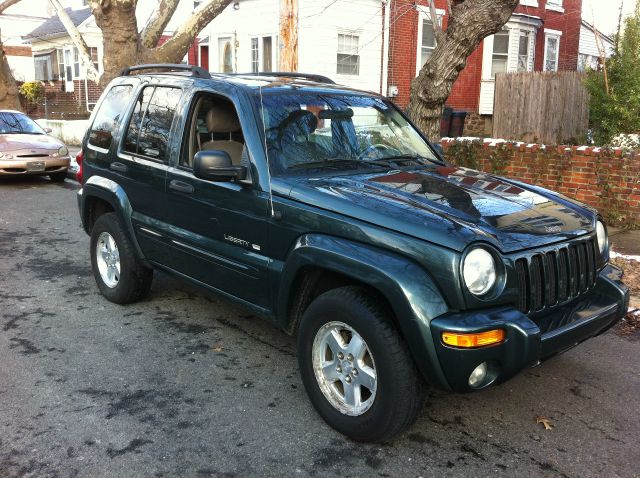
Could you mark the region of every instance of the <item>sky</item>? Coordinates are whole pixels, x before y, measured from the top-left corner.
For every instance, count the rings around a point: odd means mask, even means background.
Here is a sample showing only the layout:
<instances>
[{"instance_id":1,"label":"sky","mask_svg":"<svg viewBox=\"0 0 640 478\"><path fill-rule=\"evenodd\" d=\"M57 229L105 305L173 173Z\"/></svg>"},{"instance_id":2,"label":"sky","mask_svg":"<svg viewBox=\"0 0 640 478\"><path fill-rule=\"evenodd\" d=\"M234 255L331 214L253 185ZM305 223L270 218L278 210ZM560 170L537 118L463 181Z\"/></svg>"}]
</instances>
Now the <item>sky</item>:
<instances>
[{"instance_id":1,"label":"sky","mask_svg":"<svg viewBox=\"0 0 640 478\"><path fill-rule=\"evenodd\" d=\"M618 18L620 5L623 4L623 17L633 12L636 0L583 0L583 19L590 23L594 23L594 14L596 27L605 34L612 34L616 32L618 23Z\"/></svg>"}]
</instances>

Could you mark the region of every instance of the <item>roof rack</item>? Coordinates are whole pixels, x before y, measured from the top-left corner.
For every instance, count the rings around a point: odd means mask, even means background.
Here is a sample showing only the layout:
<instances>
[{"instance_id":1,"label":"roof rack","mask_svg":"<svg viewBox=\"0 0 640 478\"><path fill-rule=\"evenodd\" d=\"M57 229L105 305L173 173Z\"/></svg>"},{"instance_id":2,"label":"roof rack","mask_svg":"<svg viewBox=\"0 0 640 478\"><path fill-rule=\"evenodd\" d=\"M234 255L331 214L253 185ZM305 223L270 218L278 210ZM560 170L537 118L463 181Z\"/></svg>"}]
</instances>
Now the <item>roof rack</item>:
<instances>
[{"instance_id":1,"label":"roof rack","mask_svg":"<svg viewBox=\"0 0 640 478\"><path fill-rule=\"evenodd\" d=\"M276 77L285 77L307 79L318 83L335 84L335 81L323 75L315 74L311 74L295 72L253 72L249 73L230 73L231 76L253 76Z\"/></svg>"},{"instance_id":2,"label":"roof rack","mask_svg":"<svg viewBox=\"0 0 640 478\"><path fill-rule=\"evenodd\" d=\"M208 79L212 78L209 72L200 67L186 64L144 64L124 68L121 72L119 76L129 76L131 72L142 70L159 69L174 71L187 71L191 72L193 76Z\"/></svg>"}]
</instances>

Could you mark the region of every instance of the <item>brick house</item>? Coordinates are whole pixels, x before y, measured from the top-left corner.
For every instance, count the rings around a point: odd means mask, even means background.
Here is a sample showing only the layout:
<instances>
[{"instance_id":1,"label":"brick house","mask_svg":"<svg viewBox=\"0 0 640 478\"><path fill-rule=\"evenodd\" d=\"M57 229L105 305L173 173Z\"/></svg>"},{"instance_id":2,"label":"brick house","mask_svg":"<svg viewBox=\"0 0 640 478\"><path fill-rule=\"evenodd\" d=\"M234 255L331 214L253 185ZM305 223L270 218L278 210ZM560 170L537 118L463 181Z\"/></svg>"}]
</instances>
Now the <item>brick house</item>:
<instances>
[{"instance_id":1,"label":"brick house","mask_svg":"<svg viewBox=\"0 0 640 478\"><path fill-rule=\"evenodd\" d=\"M502 31L485 39L468 60L456 83L446 104L455 110L470 113L464 133L476 135L490 134L496 73L527 71L549 71L578 70L580 34L581 30L582 0L522 0ZM408 105L411 82L435 47L435 37L428 3L424 0L392 0L390 15L392 19L389 36L388 94L403 108ZM445 27L447 22L446 0L435 0L439 20Z\"/></svg>"}]
</instances>

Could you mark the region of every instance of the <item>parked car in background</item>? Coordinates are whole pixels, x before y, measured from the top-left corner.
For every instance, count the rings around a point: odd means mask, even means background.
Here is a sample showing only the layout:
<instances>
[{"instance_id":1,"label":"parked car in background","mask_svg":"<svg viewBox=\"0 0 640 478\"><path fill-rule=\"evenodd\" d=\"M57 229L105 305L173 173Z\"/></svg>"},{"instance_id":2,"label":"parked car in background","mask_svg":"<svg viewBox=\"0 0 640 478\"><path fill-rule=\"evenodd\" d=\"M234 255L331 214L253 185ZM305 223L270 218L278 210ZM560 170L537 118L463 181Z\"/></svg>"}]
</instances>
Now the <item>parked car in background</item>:
<instances>
[{"instance_id":1,"label":"parked car in background","mask_svg":"<svg viewBox=\"0 0 640 478\"><path fill-rule=\"evenodd\" d=\"M49 135L50 130L44 129L30 118L21 112L8 110L0 110L0 176L31 175L48 175L52 181L61 182L65 180L70 161L68 148L59 140Z\"/></svg>"}]
</instances>

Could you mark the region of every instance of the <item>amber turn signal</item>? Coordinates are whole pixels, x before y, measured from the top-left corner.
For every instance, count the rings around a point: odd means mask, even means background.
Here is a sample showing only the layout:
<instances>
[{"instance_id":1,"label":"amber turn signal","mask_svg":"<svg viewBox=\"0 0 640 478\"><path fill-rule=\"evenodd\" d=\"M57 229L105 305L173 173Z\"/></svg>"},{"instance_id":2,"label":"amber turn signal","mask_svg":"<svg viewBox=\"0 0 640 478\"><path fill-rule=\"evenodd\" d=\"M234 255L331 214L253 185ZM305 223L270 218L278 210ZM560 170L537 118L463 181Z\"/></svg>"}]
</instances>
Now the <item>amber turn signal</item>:
<instances>
[{"instance_id":1,"label":"amber turn signal","mask_svg":"<svg viewBox=\"0 0 640 478\"><path fill-rule=\"evenodd\" d=\"M468 334L451 332L443 332L442 337L442 341L447 345L464 348L477 348L504 342L505 336L504 330L500 329L496 329L485 332Z\"/></svg>"}]
</instances>

